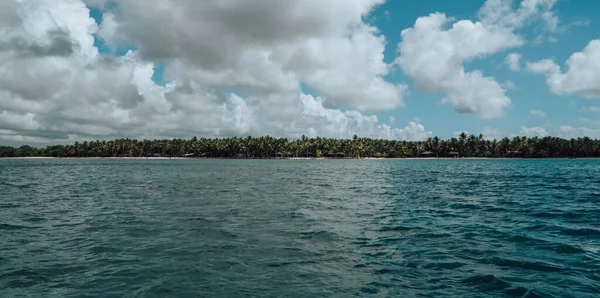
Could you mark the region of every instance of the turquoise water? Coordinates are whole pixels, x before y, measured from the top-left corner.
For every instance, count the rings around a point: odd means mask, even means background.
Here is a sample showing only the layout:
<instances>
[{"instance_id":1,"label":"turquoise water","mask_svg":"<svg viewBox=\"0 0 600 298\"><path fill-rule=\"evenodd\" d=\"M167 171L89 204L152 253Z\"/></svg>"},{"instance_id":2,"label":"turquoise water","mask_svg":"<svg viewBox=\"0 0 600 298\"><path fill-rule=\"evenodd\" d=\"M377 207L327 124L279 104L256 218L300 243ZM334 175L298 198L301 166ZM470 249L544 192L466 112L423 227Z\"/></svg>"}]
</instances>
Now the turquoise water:
<instances>
[{"instance_id":1,"label":"turquoise water","mask_svg":"<svg viewBox=\"0 0 600 298\"><path fill-rule=\"evenodd\" d=\"M0 297L347 297L351 296L400 297L596 297L600 296L600 160L587 159L539 160L151 160L71 159L31 160L0 160Z\"/></svg>"}]
</instances>

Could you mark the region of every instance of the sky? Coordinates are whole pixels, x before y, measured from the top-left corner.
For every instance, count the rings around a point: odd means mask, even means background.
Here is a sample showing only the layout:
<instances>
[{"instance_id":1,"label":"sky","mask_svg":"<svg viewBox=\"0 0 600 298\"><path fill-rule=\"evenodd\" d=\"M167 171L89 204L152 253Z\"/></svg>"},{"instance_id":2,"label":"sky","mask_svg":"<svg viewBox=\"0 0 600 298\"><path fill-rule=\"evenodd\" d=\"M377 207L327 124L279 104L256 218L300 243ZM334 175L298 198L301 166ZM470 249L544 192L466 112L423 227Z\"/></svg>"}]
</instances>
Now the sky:
<instances>
[{"instance_id":1,"label":"sky","mask_svg":"<svg viewBox=\"0 0 600 298\"><path fill-rule=\"evenodd\" d=\"M467 0L463 1L305 0L275 1L265 0L0 0L0 145L42 145L125 138L139 139L250 136L349 138L353 136L401 140L423 140L433 136L452 138L463 132L482 135L488 139L519 136L600 137L600 23L593 19L600 2L567 0Z\"/></svg>"}]
</instances>

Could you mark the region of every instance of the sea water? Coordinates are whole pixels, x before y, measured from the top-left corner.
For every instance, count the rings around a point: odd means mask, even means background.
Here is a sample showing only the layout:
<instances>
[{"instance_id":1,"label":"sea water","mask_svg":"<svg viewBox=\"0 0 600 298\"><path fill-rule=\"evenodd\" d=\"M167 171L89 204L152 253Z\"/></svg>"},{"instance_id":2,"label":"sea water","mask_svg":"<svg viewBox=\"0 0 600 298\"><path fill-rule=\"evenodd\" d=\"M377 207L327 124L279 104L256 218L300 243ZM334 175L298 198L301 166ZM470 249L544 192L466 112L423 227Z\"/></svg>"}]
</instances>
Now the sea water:
<instances>
[{"instance_id":1,"label":"sea water","mask_svg":"<svg viewBox=\"0 0 600 298\"><path fill-rule=\"evenodd\" d=\"M352 296L401 297L600 297L600 159L382 160L143 160L115 159L0 159L0 297L348 297Z\"/></svg>"}]
</instances>

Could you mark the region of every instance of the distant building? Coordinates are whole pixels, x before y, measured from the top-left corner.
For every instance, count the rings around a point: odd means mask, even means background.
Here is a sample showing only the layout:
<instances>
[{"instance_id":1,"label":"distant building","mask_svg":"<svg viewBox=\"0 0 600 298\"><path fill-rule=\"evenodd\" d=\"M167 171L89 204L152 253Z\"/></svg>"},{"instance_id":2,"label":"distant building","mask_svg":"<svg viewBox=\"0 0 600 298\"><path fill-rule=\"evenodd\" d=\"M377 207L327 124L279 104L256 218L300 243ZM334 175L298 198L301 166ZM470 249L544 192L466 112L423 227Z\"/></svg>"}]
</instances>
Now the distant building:
<instances>
[{"instance_id":1,"label":"distant building","mask_svg":"<svg viewBox=\"0 0 600 298\"><path fill-rule=\"evenodd\" d=\"M435 157L436 154L434 152L428 151L423 151L425 152L421 152L420 155L422 157Z\"/></svg>"},{"instance_id":2,"label":"distant building","mask_svg":"<svg viewBox=\"0 0 600 298\"><path fill-rule=\"evenodd\" d=\"M328 158L341 158L339 159L345 158L345 154L343 153L332 153L327 152L324 156Z\"/></svg>"},{"instance_id":3,"label":"distant building","mask_svg":"<svg viewBox=\"0 0 600 298\"><path fill-rule=\"evenodd\" d=\"M507 156L510 157L522 157L522 153L519 151L509 151L508 153L507 151Z\"/></svg>"}]
</instances>

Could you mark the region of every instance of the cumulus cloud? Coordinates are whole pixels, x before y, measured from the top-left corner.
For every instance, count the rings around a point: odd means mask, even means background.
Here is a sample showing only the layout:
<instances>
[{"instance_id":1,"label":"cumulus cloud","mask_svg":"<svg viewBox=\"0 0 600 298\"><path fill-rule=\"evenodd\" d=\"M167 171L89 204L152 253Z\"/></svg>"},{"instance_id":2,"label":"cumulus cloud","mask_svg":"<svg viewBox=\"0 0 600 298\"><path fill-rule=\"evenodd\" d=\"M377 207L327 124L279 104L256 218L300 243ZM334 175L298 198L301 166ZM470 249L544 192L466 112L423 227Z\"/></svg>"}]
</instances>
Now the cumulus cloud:
<instances>
[{"instance_id":1,"label":"cumulus cloud","mask_svg":"<svg viewBox=\"0 0 600 298\"><path fill-rule=\"evenodd\" d=\"M506 56L505 61L505 63L508 65L511 70L515 71L519 71L520 69L520 63L521 55L517 53L510 53Z\"/></svg>"},{"instance_id":2,"label":"cumulus cloud","mask_svg":"<svg viewBox=\"0 0 600 298\"><path fill-rule=\"evenodd\" d=\"M596 128L600 128L600 120L598 119L583 118L579 118L578 121L586 124L589 126Z\"/></svg>"},{"instance_id":3,"label":"cumulus cloud","mask_svg":"<svg viewBox=\"0 0 600 298\"><path fill-rule=\"evenodd\" d=\"M510 80L506 80L503 85L505 89L516 89L516 86L514 82Z\"/></svg>"},{"instance_id":4,"label":"cumulus cloud","mask_svg":"<svg viewBox=\"0 0 600 298\"><path fill-rule=\"evenodd\" d=\"M587 127L575 127L567 125L564 125L559 128L558 132L558 136L563 138L572 139L570 138L588 137L593 138L600 139L600 128L595 129Z\"/></svg>"},{"instance_id":5,"label":"cumulus cloud","mask_svg":"<svg viewBox=\"0 0 600 298\"><path fill-rule=\"evenodd\" d=\"M535 62L527 63L527 70L534 73L545 74L546 78L546 82L552 92L559 95L563 95L576 93L588 98L600 98L600 40L591 40L582 52L573 53L566 62L566 69L563 73L560 66L550 59L545 59Z\"/></svg>"},{"instance_id":6,"label":"cumulus cloud","mask_svg":"<svg viewBox=\"0 0 600 298\"><path fill-rule=\"evenodd\" d=\"M587 112L592 113L600 112L600 106L585 106L579 111L583 112Z\"/></svg>"},{"instance_id":7,"label":"cumulus cloud","mask_svg":"<svg viewBox=\"0 0 600 298\"><path fill-rule=\"evenodd\" d=\"M495 27L512 28L517 28L537 20L541 20L546 26L549 32L554 32L559 22L558 18L551 10L558 0L522 0L515 11L512 9L513 1L509 0L487 0L478 13L483 23L489 26Z\"/></svg>"},{"instance_id":8,"label":"cumulus cloud","mask_svg":"<svg viewBox=\"0 0 600 298\"><path fill-rule=\"evenodd\" d=\"M534 110L530 110L530 114L536 117L546 117L546 113L543 111L539 109L532 109Z\"/></svg>"},{"instance_id":9,"label":"cumulus cloud","mask_svg":"<svg viewBox=\"0 0 600 298\"><path fill-rule=\"evenodd\" d=\"M502 130L495 128L486 127L480 132L484 137L484 139L489 140L495 140L493 139L500 140L504 135L504 134Z\"/></svg>"},{"instance_id":10,"label":"cumulus cloud","mask_svg":"<svg viewBox=\"0 0 600 298\"><path fill-rule=\"evenodd\" d=\"M381 2L377 0L329 1L308 1L280 4L269 1L168 1L120 1L116 7L107 1L89 0L84 2L104 9L103 23L98 26L82 1L38 0L34 6L28 2L0 1L0 106L0 140L13 142L50 143L122 137L153 138L190 137L194 135L212 137L267 134L286 137L312 136L349 137L355 134L375 138L420 140L433 135L420 124L410 122L403 128L392 127L364 111L390 109L401 106L406 86L390 83L383 78L391 69L383 60L384 39L375 28L362 22L362 18ZM94 34L100 35L109 46L135 45L135 49L122 56L102 55L94 45ZM156 59L166 63L166 86L157 85L153 80ZM306 84L318 92L318 96L303 94L300 84Z\"/></svg>"},{"instance_id":11,"label":"cumulus cloud","mask_svg":"<svg viewBox=\"0 0 600 298\"><path fill-rule=\"evenodd\" d=\"M541 127L529 127L521 126L521 129L519 133L519 136L535 137L535 136L539 137L543 137L548 136L548 133L545 128Z\"/></svg>"},{"instance_id":12,"label":"cumulus cloud","mask_svg":"<svg viewBox=\"0 0 600 298\"><path fill-rule=\"evenodd\" d=\"M526 70L533 73L541 74L553 72L558 72L560 71L560 67L553 61L549 59L545 59L535 62L528 62L526 65Z\"/></svg>"},{"instance_id":13,"label":"cumulus cloud","mask_svg":"<svg viewBox=\"0 0 600 298\"><path fill-rule=\"evenodd\" d=\"M517 35L516 31L531 21L538 19L550 20L544 14L550 16L555 0L524 0L515 11L511 6L511 1L495 0L488 0L479 12L480 21L462 20L450 24L454 20L441 13L434 13L417 19L413 27L401 31L402 40L398 45L399 53L396 62L412 80L418 91L434 93L441 92L447 94L441 102L453 105L458 112L475 114L487 119L498 118L504 115L504 110L511 105L511 100L505 95L505 91L494 78L485 76L478 70L467 72L464 67L465 63L509 49L523 45L525 42L522 36Z\"/></svg>"},{"instance_id":14,"label":"cumulus cloud","mask_svg":"<svg viewBox=\"0 0 600 298\"><path fill-rule=\"evenodd\" d=\"M389 73L390 68L383 60L385 39L375 27L366 24L361 19L383 0L321 1L316 0L287 2L231 0L226 2L218 1L196 1L129 0L120 2L116 13L107 12L100 31L101 35L109 45L132 44L138 45L141 58L150 61L169 61L167 73L173 79L193 79L213 88L234 88L251 95L259 95L300 90L300 84L304 83L315 89L333 105L347 106L363 111L389 110L403 105L406 85L388 83L383 77Z\"/></svg>"}]
</instances>

